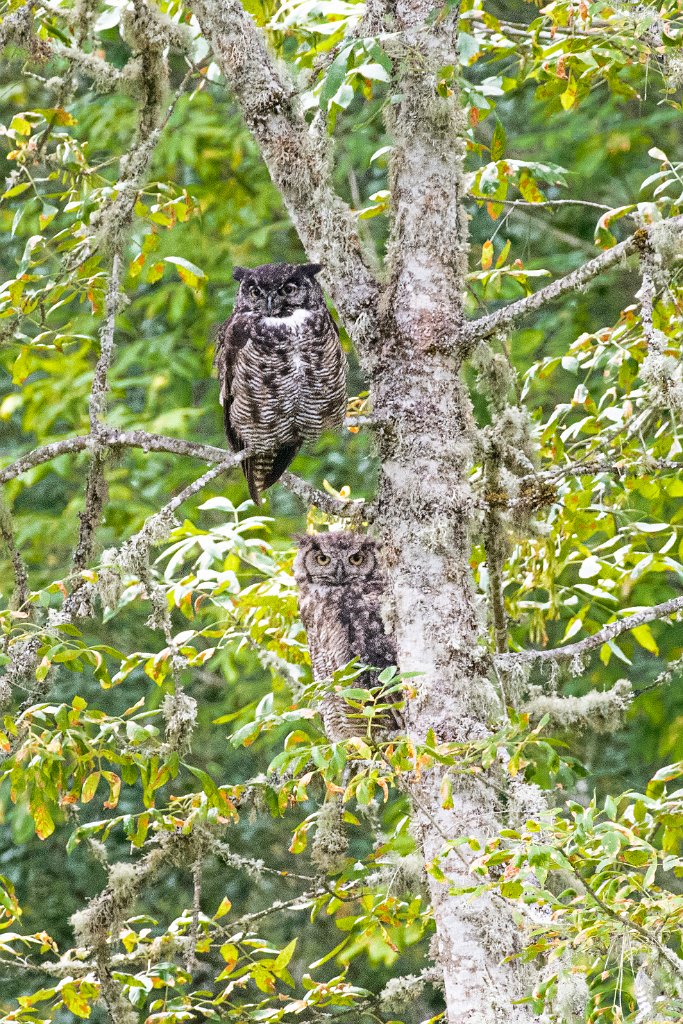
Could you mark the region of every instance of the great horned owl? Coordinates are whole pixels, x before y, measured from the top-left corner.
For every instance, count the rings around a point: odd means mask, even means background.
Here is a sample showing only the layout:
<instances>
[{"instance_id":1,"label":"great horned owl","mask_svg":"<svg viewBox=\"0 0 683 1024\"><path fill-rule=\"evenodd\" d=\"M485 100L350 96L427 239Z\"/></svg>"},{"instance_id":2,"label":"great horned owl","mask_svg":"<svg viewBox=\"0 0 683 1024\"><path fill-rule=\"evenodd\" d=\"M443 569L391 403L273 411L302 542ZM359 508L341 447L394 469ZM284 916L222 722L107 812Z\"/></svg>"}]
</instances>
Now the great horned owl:
<instances>
[{"instance_id":1,"label":"great horned owl","mask_svg":"<svg viewBox=\"0 0 683 1024\"><path fill-rule=\"evenodd\" d=\"M380 606L385 584L378 562L376 546L371 539L353 532L340 531L305 536L299 539L299 547L294 563L294 574L299 590L299 605L302 622L307 632L315 682L329 680L333 674L357 657L362 664L381 669L398 663L393 637L387 633L382 619ZM349 717L350 708L342 697L332 694L324 698L321 709L326 735L332 743L354 736L367 736L365 719ZM348 685L361 687L377 686L376 673L365 672ZM400 716L392 709L393 723L388 722L386 715L380 725L400 724Z\"/></svg>"},{"instance_id":2,"label":"great horned owl","mask_svg":"<svg viewBox=\"0 0 683 1024\"><path fill-rule=\"evenodd\" d=\"M324 430L341 427L346 406L346 366L336 327L328 311L316 275L322 268L320 264L268 264L252 269L237 267L232 274L240 283L234 314L218 329L216 359L227 438L233 450L253 453L241 463L252 499L259 505L261 493L280 477L303 444L316 439Z\"/></svg>"}]
</instances>

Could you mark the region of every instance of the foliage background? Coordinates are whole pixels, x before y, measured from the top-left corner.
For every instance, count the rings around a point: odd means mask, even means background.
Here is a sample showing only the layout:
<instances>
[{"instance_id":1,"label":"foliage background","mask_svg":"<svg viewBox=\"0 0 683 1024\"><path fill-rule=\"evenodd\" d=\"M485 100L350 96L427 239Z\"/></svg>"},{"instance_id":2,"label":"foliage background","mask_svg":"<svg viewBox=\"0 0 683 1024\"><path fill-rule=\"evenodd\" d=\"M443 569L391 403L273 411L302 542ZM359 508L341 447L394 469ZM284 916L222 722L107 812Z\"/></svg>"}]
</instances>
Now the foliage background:
<instances>
[{"instance_id":1,"label":"foliage background","mask_svg":"<svg viewBox=\"0 0 683 1024\"><path fill-rule=\"evenodd\" d=\"M181 95L154 154L147 193L149 205L179 200L185 208L136 217L125 264L126 307L118 317L108 423L224 445L217 384L212 374L213 329L230 311L235 292L233 266L305 258L281 202L222 82L204 79ZM473 141L491 147L496 124L505 125L505 158L566 167L566 186L542 184L548 199L569 195L615 208L651 197L640 185L659 165L648 153L655 146L674 159L680 154L680 105L662 90L655 67L637 64L621 77L630 85L620 90L602 82L568 111L508 53L500 61L487 58L464 70L473 85L494 74L507 80L494 110L471 119ZM0 319L0 422L3 463L41 444L88 430L88 399L95 360L101 297L95 294L96 316L86 294L48 319L65 337L36 344L37 315L11 338ZM25 932L46 930L62 948L72 943L69 917L102 888L106 875L85 843L63 856L72 811L64 807L49 838L38 840L26 799L11 802L7 781L0 789L0 870L16 887ZM229 644L205 665L183 671L183 683L200 705L190 762L221 784L238 782L264 771L288 730L286 725L246 748L229 744L227 732L248 721L254 704L270 692L274 679L249 646ZM6 487L20 548L41 606L62 604L54 580L68 580L89 457L81 453L39 466ZM647 692L633 703L621 728L600 737L588 731L565 738L589 770L574 794L581 798L643 788L657 767L683 758L683 692L679 684ZM496 257L510 238L510 257L561 276L598 252L593 238L597 212L583 207L515 208L493 220L486 208L471 201L471 269L479 270L483 244L493 237ZM532 365L565 353L576 337L615 323L641 284L635 269L605 276L514 334L512 360L521 377ZM107 466L109 498L98 536L98 551L119 544L198 473L193 459L127 449ZM387 91L370 82L336 118L335 186L358 209L372 205L371 197L386 187L386 158L372 156L388 143L381 114ZM60 132L82 145L100 186L117 179L117 160L129 150L135 130L135 103L119 93L99 95L82 78L66 108L74 121ZM364 430L327 437L296 461L293 471L318 487L349 488L353 496L372 497L376 469L371 433ZM46 182L0 204L1 278L14 279L30 237L69 227L69 214L51 215L61 184ZM608 687L624 673L645 689L666 664L683 655L681 630L654 623L649 651L629 635L621 644L633 668L613 656L606 665L596 658L582 680L565 679L566 693ZM116 688L103 690L90 669L77 674L63 665L52 684L53 703L79 696L113 716L143 700L149 711L159 709L170 680L157 684L139 666ZM261 910L282 895L283 879L240 872L212 860L204 870L201 907L210 915L226 895L241 913ZM49 79L63 65L53 60L39 67L40 78L24 74L25 56L14 50L0 65L0 122L8 128L20 112L57 106ZM293 824L312 810L310 803L279 819L264 813L245 814L231 830L231 848L277 866L300 863L287 853ZM422 968L428 943L405 937L396 953L376 933L352 965L353 982L377 991L390 977ZM95 627L83 626L85 642L127 651L160 651L164 638L145 624L150 610L132 602ZM319 918L315 928L304 929L305 911L268 926L268 937L279 949L298 936L294 974L341 939L331 919ZM170 866L140 900L139 912L167 922L191 903L191 879L185 867ZM306 528L306 514L299 500L279 485L268 495L266 532L274 553L286 561L293 531ZM583 371L569 364L531 382L528 400L537 423L547 419L558 404L571 403ZM216 530L231 516L223 507L200 508L212 494L240 505L247 491L238 471L217 480L182 509L187 520L203 530ZM643 487L632 490L625 516L672 524L679 531L679 493ZM644 573L632 603L655 604L680 590L679 534L664 571ZM26 990L27 976L0 965L0 1009L5 1013ZM112 8L111 27L99 29L98 39L109 60L122 67L129 53L119 34ZM521 24L539 14L531 3L488 4L486 9ZM532 615L513 605L514 639L522 645L533 632ZM204 273L200 281L182 281L168 256L188 259ZM124 788L117 814L140 810L140 782ZM540 613L553 642L559 642L570 614L560 598L560 623ZM438 995L427 992L408 1020L421 1020L439 1009ZM362 221L381 256L385 229L382 215ZM13 140L5 134L0 156L2 178L14 173ZM346 338L351 368L351 394L362 393L365 382ZM166 795L193 791L193 776L183 771L167 788ZM127 857L128 843L116 831L109 840L111 861ZM472 396L481 424L490 416L472 373ZM8 562L0 572L4 605L13 591ZM177 86L187 69L177 55L172 61L171 86ZM41 273L55 274L58 256L47 248ZM253 5L259 21L277 15L275 4ZM577 577L570 563L561 578L566 597ZM367 854L367 830L360 827L352 849ZM100 807L84 805L79 823L102 816ZM173 609L174 630L198 627ZM605 537L598 527L581 538L589 548ZM276 706L288 706L284 685L276 683ZM388 827L401 811L400 800L388 810ZM242 584L259 578L242 563ZM472 171L481 163L475 146L470 156ZM237 717L229 726L213 724L229 714ZM276 37L284 50L294 39Z\"/></svg>"}]
</instances>

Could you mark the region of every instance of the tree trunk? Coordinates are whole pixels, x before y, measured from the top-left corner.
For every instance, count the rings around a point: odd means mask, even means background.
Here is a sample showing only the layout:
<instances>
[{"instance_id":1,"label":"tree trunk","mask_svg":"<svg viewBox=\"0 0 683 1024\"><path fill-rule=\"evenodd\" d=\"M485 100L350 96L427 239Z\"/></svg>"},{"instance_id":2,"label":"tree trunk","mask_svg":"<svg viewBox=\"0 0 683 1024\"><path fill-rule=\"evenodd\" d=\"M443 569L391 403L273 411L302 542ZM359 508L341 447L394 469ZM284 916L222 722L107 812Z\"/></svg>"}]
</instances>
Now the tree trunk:
<instances>
[{"instance_id":1,"label":"tree trunk","mask_svg":"<svg viewBox=\"0 0 683 1024\"><path fill-rule=\"evenodd\" d=\"M373 367L372 389L380 433L381 476L376 523L383 543L391 594L386 614L397 637L401 671L420 673L408 712L410 734L419 742L431 728L440 742L479 736L505 711L482 669L478 614L470 567L470 537L474 508L468 481L474 431L469 396L460 376L459 329L464 323L462 303L467 269L467 227L463 203L464 117L457 92L442 98L437 91L438 70L456 50L455 31L424 33L426 11L413 4L395 13L405 33L419 25L415 50L405 54L397 90L402 99L393 112L392 196L393 226L389 252L390 284L382 325L383 351ZM448 884L431 879L437 934L436 954L444 975L449 1024L521 1024L535 1019L527 1008L513 1005L530 988L526 968L517 961L503 964L503 959L521 948L523 935L504 900L450 896ZM428 865L448 841L463 836L491 837L501 828L497 792L474 779L454 781L454 809L442 809L436 772L412 781L415 821ZM468 873L469 847L458 847L440 866L454 886L474 884Z\"/></svg>"}]
</instances>

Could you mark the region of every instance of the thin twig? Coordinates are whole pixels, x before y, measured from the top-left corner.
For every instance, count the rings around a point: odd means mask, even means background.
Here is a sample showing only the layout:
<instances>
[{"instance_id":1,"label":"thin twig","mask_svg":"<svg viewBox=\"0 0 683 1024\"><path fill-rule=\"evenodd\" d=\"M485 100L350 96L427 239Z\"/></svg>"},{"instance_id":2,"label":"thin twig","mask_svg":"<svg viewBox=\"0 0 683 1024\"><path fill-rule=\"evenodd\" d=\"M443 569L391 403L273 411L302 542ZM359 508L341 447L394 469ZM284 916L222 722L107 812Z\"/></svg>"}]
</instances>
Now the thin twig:
<instances>
[{"instance_id":1,"label":"thin twig","mask_svg":"<svg viewBox=\"0 0 683 1024\"><path fill-rule=\"evenodd\" d=\"M292 493L308 504L316 507L326 514L354 520L362 520L368 514L368 507L362 499L350 499L338 498L314 487L292 473L286 472L281 478L280 482Z\"/></svg>"},{"instance_id":2,"label":"thin twig","mask_svg":"<svg viewBox=\"0 0 683 1024\"><path fill-rule=\"evenodd\" d=\"M609 212L613 207L594 202L578 199L569 199L545 200L538 202L532 202L518 199L510 200L490 198L486 196L482 196L469 192L468 197L474 199L478 202L482 202L487 204L515 207L523 207L539 209L551 207L576 206L580 206L599 210L603 212Z\"/></svg>"}]
</instances>

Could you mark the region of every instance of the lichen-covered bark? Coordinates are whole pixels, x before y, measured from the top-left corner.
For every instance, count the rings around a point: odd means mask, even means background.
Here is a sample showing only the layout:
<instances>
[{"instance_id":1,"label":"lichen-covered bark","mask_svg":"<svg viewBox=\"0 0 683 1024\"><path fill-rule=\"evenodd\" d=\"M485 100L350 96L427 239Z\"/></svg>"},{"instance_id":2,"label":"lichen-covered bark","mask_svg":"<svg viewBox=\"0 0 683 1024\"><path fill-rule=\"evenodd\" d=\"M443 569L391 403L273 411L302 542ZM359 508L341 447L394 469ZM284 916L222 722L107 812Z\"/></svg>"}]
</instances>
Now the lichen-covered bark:
<instances>
[{"instance_id":1,"label":"lichen-covered bark","mask_svg":"<svg viewBox=\"0 0 683 1024\"><path fill-rule=\"evenodd\" d=\"M440 741L482 734L502 712L497 694L484 674L478 642L480 627L470 569L470 529L475 506L466 478L472 458L473 428L469 397L459 374L464 323L462 300L467 262L467 230L463 203L464 121L457 93L442 98L437 91L437 74L456 45L452 26L414 35L415 47L397 66L399 102L394 106L390 126L394 143L391 174L393 221L389 253L390 285L383 307L381 356L374 363L373 394L380 435L381 477L375 524L383 540L391 591L387 611L397 638L401 670L420 673L408 712L409 730L418 740L431 728ZM431 882L437 931L436 954L444 975L449 1024L520 1024L534 1019L526 1008L513 1005L529 988L524 966L501 962L523 945L523 931L503 901L451 896L448 883ZM496 833L501 824L496 790L473 780L459 783L453 810L442 809L437 778L427 774L412 783L416 828L428 864L448 842L464 835L485 837ZM471 885L467 856L459 847L441 865L453 887ZM398 4L392 15L407 34L427 17L427 6L417 0Z\"/></svg>"}]
</instances>

